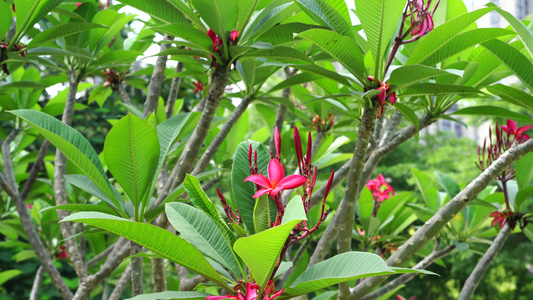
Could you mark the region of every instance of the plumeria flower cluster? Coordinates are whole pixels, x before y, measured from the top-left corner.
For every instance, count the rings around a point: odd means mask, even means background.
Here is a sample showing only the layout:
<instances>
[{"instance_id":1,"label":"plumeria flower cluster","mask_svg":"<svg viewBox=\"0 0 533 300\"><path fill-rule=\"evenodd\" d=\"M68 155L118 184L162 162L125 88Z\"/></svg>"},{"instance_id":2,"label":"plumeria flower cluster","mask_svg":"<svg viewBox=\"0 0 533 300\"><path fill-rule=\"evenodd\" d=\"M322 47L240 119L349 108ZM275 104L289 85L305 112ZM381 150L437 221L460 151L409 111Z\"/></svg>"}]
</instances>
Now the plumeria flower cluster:
<instances>
[{"instance_id":1,"label":"plumeria flower cluster","mask_svg":"<svg viewBox=\"0 0 533 300\"><path fill-rule=\"evenodd\" d=\"M379 174L376 179L372 179L368 180L366 186L372 193L374 203L374 207L373 216L376 217L378 209L383 201L390 198L391 196L396 194L394 190L385 180L384 176L381 174Z\"/></svg>"},{"instance_id":2,"label":"plumeria flower cluster","mask_svg":"<svg viewBox=\"0 0 533 300\"><path fill-rule=\"evenodd\" d=\"M408 7L410 8L411 24L411 32L410 34L415 40L423 36L433 30L434 26L433 17L434 13L437 8L439 4L440 0L436 2L435 8L433 12L429 11L432 0L428 0L427 6L425 5L423 0L415 0L413 1L409 1Z\"/></svg>"},{"instance_id":3,"label":"plumeria flower cluster","mask_svg":"<svg viewBox=\"0 0 533 300\"><path fill-rule=\"evenodd\" d=\"M211 29L209 29L207 33L207 34L211 39L213 43L213 51L220 53L222 49L220 48L224 46L224 41ZM239 36L239 32L235 30L234 30L230 33L228 43L230 43L234 45L236 45L238 36ZM211 54L210 53L210 57L212 61L212 65L216 68L220 65L216 62L216 58Z\"/></svg>"},{"instance_id":4,"label":"plumeria flower cluster","mask_svg":"<svg viewBox=\"0 0 533 300\"><path fill-rule=\"evenodd\" d=\"M206 300L219 300L223 299L242 300L257 300L258 296L258 292L261 288L257 285L259 284L247 282L245 292L244 294L239 291L237 291L236 295L216 296L210 296L206 297ZM263 300L272 300L276 298L282 294L286 290L284 289L275 292L275 288L272 280L270 280L263 294Z\"/></svg>"},{"instance_id":5,"label":"plumeria flower cluster","mask_svg":"<svg viewBox=\"0 0 533 300\"><path fill-rule=\"evenodd\" d=\"M257 151L253 151L251 144L248 152L250 175L243 181L255 183L257 191L253 197L258 198L262 196L267 195L276 205L277 212L275 220L270 226L273 227L280 225L285 211L285 206L282 197L282 191L302 187L302 199L304 208L306 213L310 210L310 201L317 177L317 168L312 166L312 142L311 133L309 133L307 150L305 155L303 155L301 138L296 126L294 129L294 139L296 155L298 163L298 174L285 176L284 166L280 163L281 149L281 140L279 132L275 127L274 137L275 145L275 154L271 152L271 159L268 165L268 177L259 172L257 161ZM292 245L317 230L320 224L327 218L328 212L325 208L325 202L330 190L334 176L334 170L331 174L326 186L325 195L322 202L321 215L320 219L314 227L308 229L306 221L304 221L297 225L289 238L288 245ZM218 192L222 202L227 216L230 221L238 224L241 220L238 210L234 213L228 205L222 194Z\"/></svg>"},{"instance_id":6,"label":"plumeria flower cluster","mask_svg":"<svg viewBox=\"0 0 533 300\"><path fill-rule=\"evenodd\" d=\"M330 111L327 118L323 120L321 119L319 115L315 115L312 120L313 124L311 127L312 128L320 132L326 132L330 130L334 124L334 115L330 114L332 113Z\"/></svg>"},{"instance_id":7,"label":"plumeria flower cluster","mask_svg":"<svg viewBox=\"0 0 533 300\"><path fill-rule=\"evenodd\" d=\"M378 93L377 96L377 100L380 106L378 110L378 113L377 118L380 118L382 114L385 105L387 101L388 102L392 105L394 105L397 99L396 97L396 93L395 92L389 93L390 86L389 84L385 82L385 83L380 80L378 80L380 85L377 89ZM369 76L367 77L371 82L375 81L373 76Z\"/></svg>"},{"instance_id":8,"label":"plumeria flower cluster","mask_svg":"<svg viewBox=\"0 0 533 300\"><path fill-rule=\"evenodd\" d=\"M193 94L195 94L199 92L201 93L204 89L204 85L200 82L193 82L194 87L195 85L195 91L194 89Z\"/></svg>"},{"instance_id":9,"label":"plumeria flower cluster","mask_svg":"<svg viewBox=\"0 0 533 300\"><path fill-rule=\"evenodd\" d=\"M530 138L525 133L528 129L533 128L533 126L525 126L518 128L517 123L512 120L508 120L506 125L499 127L497 122L495 129L495 138L493 141L492 130L489 126L489 142L487 146L487 139L484 140L483 147L478 147L478 160L476 164L479 169L483 171L487 168L514 144L519 144L524 142ZM507 182L515 177L515 168L511 165L495 178L501 181L506 207L503 211L496 211L488 215L493 218L491 225L500 224L500 228L504 225L506 221L513 221L513 228L517 221L521 221L522 216L517 213L512 212L507 189Z\"/></svg>"},{"instance_id":10,"label":"plumeria flower cluster","mask_svg":"<svg viewBox=\"0 0 533 300\"><path fill-rule=\"evenodd\" d=\"M3 39L1 42L0 40L0 64L4 73L8 75L10 74L9 69L8 71L7 65L4 61L8 59L8 52L9 44L5 43ZM21 44L14 44L10 51L13 52L18 52L21 56L25 58L26 56L26 51L22 51L24 50L26 46ZM29 64L28 62L25 64Z\"/></svg>"}]
</instances>

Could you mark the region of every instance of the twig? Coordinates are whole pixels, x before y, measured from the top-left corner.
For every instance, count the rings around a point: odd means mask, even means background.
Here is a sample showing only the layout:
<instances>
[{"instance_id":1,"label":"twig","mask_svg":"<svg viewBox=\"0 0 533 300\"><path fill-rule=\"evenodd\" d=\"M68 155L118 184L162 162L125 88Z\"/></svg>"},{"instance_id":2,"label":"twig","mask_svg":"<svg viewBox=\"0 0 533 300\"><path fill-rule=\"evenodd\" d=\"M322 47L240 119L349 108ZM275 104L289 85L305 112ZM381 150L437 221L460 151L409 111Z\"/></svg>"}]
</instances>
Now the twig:
<instances>
[{"instance_id":1,"label":"twig","mask_svg":"<svg viewBox=\"0 0 533 300\"><path fill-rule=\"evenodd\" d=\"M30 295L29 300L38 300L39 298L39 292L42 284L43 278L43 274L44 270L42 266L39 266L36 273L34 281Z\"/></svg>"},{"instance_id":2,"label":"twig","mask_svg":"<svg viewBox=\"0 0 533 300\"><path fill-rule=\"evenodd\" d=\"M464 284L459 296L458 300L464 300L471 299L473 294L487 270L489 269L490 265L495 257L501 250L506 241L512 232L512 228L509 222L506 222L499 232L495 239L482 258L477 264L472 272L469 276Z\"/></svg>"},{"instance_id":3,"label":"twig","mask_svg":"<svg viewBox=\"0 0 533 300\"><path fill-rule=\"evenodd\" d=\"M112 245L100 253L96 255L96 256L89 260L87 264L89 267L94 265L103 259L108 257L114 249L115 245Z\"/></svg>"},{"instance_id":4,"label":"twig","mask_svg":"<svg viewBox=\"0 0 533 300\"><path fill-rule=\"evenodd\" d=\"M174 77L172 80L169 93L167 100L166 114L167 118L168 119L174 116L175 105L177 96L179 91L182 78L182 76L178 76L180 77ZM175 73L179 73L183 71L184 67L184 65L182 62L178 62L177 67L176 65Z\"/></svg>"},{"instance_id":5,"label":"twig","mask_svg":"<svg viewBox=\"0 0 533 300\"><path fill-rule=\"evenodd\" d=\"M387 284L375 291L367 295L362 298L364 300L368 300L377 299L394 290L416 277L419 274L415 273L406 273L408 274L403 274L387 283ZM438 259L448 255L456 248L455 245L452 244L441 250L436 249L429 255L422 260L413 267L413 269L425 269L432 264Z\"/></svg>"},{"instance_id":6,"label":"twig","mask_svg":"<svg viewBox=\"0 0 533 300\"><path fill-rule=\"evenodd\" d=\"M533 140L528 140L527 142L514 146L498 158L495 162L468 185L449 202L445 205L429 220L410 237L387 261L388 266L400 266L407 262L411 257L441 230L443 226L449 222L459 212L484 189L500 174L510 165L524 155L533 150ZM351 300L360 299L369 292L385 280L388 276L381 276L366 279L356 286L350 298Z\"/></svg>"},{"instance_id":7,"label":"twig","mask_svg":"<svg viewBox=\"0 0 533 300\"><path fill-rule=\"evenodd\" d=\"M128 105L132 105L132 103L128 94L126 90L123 82L120 82L117 86L117 91L122 102L123 103Z\"/></svg>"},{"instance_id":8,"label":"twig","mask_svg":"<svg viewBox=\"0 0 533 300\"><path fill-rule=\"evenodd\" d=\"M205 277L198 275L192 278L189 278L188 275L187 269L181 265L175 264L175 267L179 277L180 282L179 287L179 291L191 291L195 288L197 284L208 281Z\"/></svg>"},{"instance_id":9,"label":"twig","mask_svg":"<svg viewBox=\"0 0 533 300\"><path fill-rule=\"evenodd\" d=\"M117 283L117 284L113 290L113 291L109 297L109 300L119 300L124 290L131 279L132 273L131 265L128 265L128 266L122 274Z\"/></svg>"},{"instance_id":10,"label":"twig","mask_svg":"<svg viewBox=\"0 0 533 300\"><path fill-rule=\"evenodd\" d=\"M25 200L27 197L35 181L42 166L44 158L45 157L49 147L50 143L48 140L45 140L41 146L37 157L30 171L28 179L27 179L24 187L23 190L20 195L21 199Z\"/></svg>"},{"instance_id":11,"label":"twig","mask_svg":"<svg viewBox=\"0 0 533 300\"><path fill-rule=\"evenodd\" d=\"M196 165L191 173L192 175L196 175L204 171L207 166L208 166L209 162L216 153L218 149L222 143L226 138L232 128L238 120L242 115L250 103L250 99L248 97L244 97L239 105L234 109L232 113L227 119L225 123L214 139L213 139Z\"/></svg>"},{"instance_id":12,"label":"twig","mask_svg":"<svg viewBox=\"0 0 533 300\"><path fill-rule=\"evenodd\" d=\"M145 118L157 109L159 99L164 78L164 73L166 69L166 64L169 56L162 55L158 57L155 65L149 86L148 86L146 99L144 112L143 117ZM160 47L161 52L170 48L172 44L168 43L162 43ZM163 41L172 41L174 38L166 34L165 33Z\"/></svg>"}]
</instances>

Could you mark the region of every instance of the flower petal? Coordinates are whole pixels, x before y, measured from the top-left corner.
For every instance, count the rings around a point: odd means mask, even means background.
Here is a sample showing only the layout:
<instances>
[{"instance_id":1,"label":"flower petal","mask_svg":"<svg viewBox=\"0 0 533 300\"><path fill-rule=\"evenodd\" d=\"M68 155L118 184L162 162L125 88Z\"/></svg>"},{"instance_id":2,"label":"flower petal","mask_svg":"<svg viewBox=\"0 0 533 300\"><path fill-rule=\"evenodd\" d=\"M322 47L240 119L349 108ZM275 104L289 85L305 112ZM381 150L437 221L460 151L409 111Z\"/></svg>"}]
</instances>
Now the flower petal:
<instances>
[{"instance_id":1,"label":"flower petal","mask_svg":"<svg viewBox=\"0 0 533 300\"><path fill-rule=\"evenodd\" d=\"M523 133L531 128L533 128L533 126L529 125L530 126L525 126L521 127L516 131L516 135L522 135Z\"/></svg>"},{"instance_id":2,"label":"flower petal","mask_svg":"<svg viewBox=\"0 0 533 300\"><path fill-rule=\"evenodd\" d=\"M279 182L283 179L284 175L284 171L283 167L279 161L274 158L270 160L268 167L268 174L271 185L270 187L275 188Z\"/></svg>"},{"instance_id":3,"label":"flower petal","mask_svg":"<svg viewBox=\"0 0 533 300\"><path fill-rule=\"evenodd\" d=\"M258 198L265 194L266 194L272 191L274 189L270 188L266 188L268 189L261 189L256 192L253 197L254 198Z\"/></svg>"},{"instance_id":4,"label":"flower petal","mask_svg":"<svg viewBox=\"0 0 533 300\"><path fill-rule=\"evenodd\" d=\"M239 299L235 296L227 295L229 296L208 296L207 295L206 300L213 300L230 299Z\"/></svg>"},{"instance_id":5,"label":"flower petal","mask_svg":"<svg viewBox=\"0 0 533 300\"><path fill-rule=\"evenodd\" d=\"M299 175L291 175L282 179L278 184L278 186L281 186L283 190L284 189L292 189L298 187L302 185L307 181L306 177Z\"/></svg>"},{"instance_id":6,"label":"flower petal","mask_svg":"<svg viewBox=\"0 0 533 300\"><path fill-rule=\"evenodd\" d=\"M256 175L251 175L245 178L244 182L250 181L259 185L263 187L269 188L273 188L269 179L263 175L255 174Z\"/></svg>"},{"instance_id":7,"label":"flower petal","mask_svg":"<svg viewBox=\"0 0 533 300\"><path fill-rule=\"evenodd\" d=\"M515 134L517 130L517 124L514 120L508 119L507 122L507 126L510 131L511 134Z\"/></svg>"}]
</instances>

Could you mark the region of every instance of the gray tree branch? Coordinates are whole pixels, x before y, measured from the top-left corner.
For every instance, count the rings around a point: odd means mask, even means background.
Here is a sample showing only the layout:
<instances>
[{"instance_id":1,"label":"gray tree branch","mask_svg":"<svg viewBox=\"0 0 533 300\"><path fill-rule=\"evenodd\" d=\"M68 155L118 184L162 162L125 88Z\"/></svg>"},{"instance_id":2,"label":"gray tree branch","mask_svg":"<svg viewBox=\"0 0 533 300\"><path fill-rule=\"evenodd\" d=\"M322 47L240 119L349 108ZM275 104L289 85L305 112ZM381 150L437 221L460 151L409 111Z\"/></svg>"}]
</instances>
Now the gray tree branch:
<instances>
[{"instance_id":1,"label":"gray tree branch","mask_svg":"<svg viewBox=\"0 0 533 300\"><path fill-rule=\"evenodd\" d=\"M371 108L366 104L361 120L351 165L348 174L344 197L340 204L336 214L339 214L339 227L337 241L337 247L338 253L343 253L351 251L351 244L355 210L355 205L358 197L357 192L359 188L361 174L364 166L364 162L368 145L374 126L377 114L377 105ZM339 291L338 300L346 300L349 296L349 283L341 283L339 286Z\"/></svg>"},{"instance_id":2,"label":"gray tree branch","mask_svg":"<svg viewBox=\"0 0 533 300\"><path fill-rule=\"evenodd\" d=\"M109 300L119 300L124 290L131 279L132 273L131 265L128 265L124 272L119 279L113 291L109 297Z\"/></svg>"},{"instance_id":3,"label":"gray tree branch","mask_svg":"<svg viewBox=\"0 0 533 300\"><path fill-rule=\"evenodd\" d=\"M207 279L205 277L198 275L192 278L189 278L187 269L181 265L175 264L175 267L178 274L180 280L179 291L192 291L198 284L203 282L207 282Z\"/></svg>"},{"instance_id":4,"label":"gray tree branch","mask_svg":"<svg viewBox=\"0 0 533 300\"><path fill-rule=\"evenodd\" d=\"M42 283L43 279L43 275L44 269L42 266L39 266L37 270L30 295L29 300L38 300L39 298L39 293Z\"/></svg>"},{"instance_id":5,"label":"gray tree branch","mask_svg":"<svg viewBox=\"0 0 533 300\"><path fill-rule=\"evenodd\" d=\"M421 248L441 230L443 226L472 201L484 189L500 174L514 162L524 155L533 150L533 140L528 140L522 144L514 146L503 154L484 171L449 202L445 205L429 220L410 237L387 261L388 266L401 266L414 256ZM351 300L360 299L385 280L388 276L381 276L366 279L356 286L350 298Z\"/></svg>"},{"instance_id":6,"label":"gray tree branch","mask_svg":"<svg viewBox=\"0 0 533 300\"><path fill-rule=\"evenodd\" d=\"M164 79L164 73L166 69L166 64L169 56L160 55L155 64L150 83L148 87L143 117L145 118L157 109L158 104ZM174 38L166 34L164 36L163 42L160 47L160 52L161 52L170 48L171 44L164 41L172 41Z\"/></svg>"},{"instance_id":7,"label":"gray tree branch","mask_svg":"<svg viewBox=\"0 0 533 300\"><path fill-rule=\"evenodd\" d=\"M459 296L458 300L467 300L471 298L482 278L489 268L493 260L496 256L501 250L506 241L512 232L512 228L508 222L506 222L497 235L495 239L482 258L476 265L474 269L465 282Z\"/></svg>"}]
</instances>

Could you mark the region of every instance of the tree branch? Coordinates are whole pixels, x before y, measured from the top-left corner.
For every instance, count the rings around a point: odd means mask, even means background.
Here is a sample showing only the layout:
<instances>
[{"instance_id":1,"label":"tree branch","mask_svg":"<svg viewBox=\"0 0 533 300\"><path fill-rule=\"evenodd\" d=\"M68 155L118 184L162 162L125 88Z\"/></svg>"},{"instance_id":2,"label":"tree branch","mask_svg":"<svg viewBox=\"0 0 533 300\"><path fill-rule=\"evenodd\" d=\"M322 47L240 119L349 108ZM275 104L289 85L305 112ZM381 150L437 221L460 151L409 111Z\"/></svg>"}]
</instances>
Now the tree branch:
<instances>
[{"instance_id":1,"label":"tree branch","mask_svg":"<svg viewBox=\"0 0 533 300\"><path fill-rule=\"evenodd\" d=\"M121 100L121 102L128 105L132 105L132 103L128 94L126 90L123 82L120 82L117 86L117 91Z\"/></svg>"},{"instance_id":2,"label":"tree branch","mask_svg":"<svg viewBox=\"0 0 533 300\"><path fill-rule=\"evenodd\" d=\"M195 288L197 284L208 281L205 277L198 275L192 278L189 278L188 275L187 269L181 265L175 264L175 267L179 277L180 282L179 287L179 291L191 291Z\"/></svg>"},{"instance_id":3,"label":"tree branch","mask_svg":"<svg viewBox=\"0 0 533 300\"><path fill-rule=\"evenodd\" d=\"M502 155L488 168L484 171L449 202L445 205L429 220L410 237L387 261L388 266L400 266L407 262L420 249L441 230L443 226L465 207L500 174L510 166L513 162L517 160L522 156L533 150L533 140L528 140L522 144L514 146ZM360 284L355 287L354 292L350 298L351 300L360 299L374 288L385 280L388 276L382 276L364 279Z\"/></svg>"},{"instance_id":4,"label":"tree branch","mask_svg":"<svg viewBox=\"0 0 533 300\"><path fill-rule=\"evenodd\" d=\"M149 86L148 85L147 93L143 118L145 118L150 114L156 110L158 105L159 99L164 78L164 73L166 69L166 64L169 56L162 55L158 57L155 65ZM160 52L169 49L172 45L169 43L164 42L166 41L172 41L174 38L165 33L164 37L163 42L160 47Z\"/></svg>"},{"instance_id":5,"label":"tree branch","mask_svg":"<svg viewBox=\"0 0 533 300\"><path fill-rule=\"evenodd\" d=\"M182 78L181 76L177 77L174 77L172 80L168 97L167 102L166 113L167 119L171 118L174 114L176 100L179 91ZM183 71L184 67L184 65L182 62L178 62L177 67L176 65L175 73L179 73Z\"/></svg>"},{"instance_id":6,"label":"tree branch","mask_svg":"<svg viewBox=\"0 0 533 300\"><path fill-rule=\"evenodd\" d=\"M247 97L244 97L241 102L234 110L231 115L227 118L226 122L213 140L209 145L191 173L192 175L196 175L204 171L207 166L208 166L209 162L216 153L218 149L222 143L226 138L232 128L247 108L251 100Z\"/></svg>"},{"instance_id":7,"label":"tree branch","mask_svg":"<svg viewBox=\"0 0 533 300\"><path fill-rule=\"evenodd\" d=\"M337 214L339 214L339 226L337 242L337 249L339 254L351 251L351 244L353 227L355 210L355 205L357 200L361 174L363 169L367 149L377 115L377 104L372 109L366 103L359 127L358 135L350 169L348 173L348 177L344 197L338 209ZM349 282L339 284L339 291L338 300L344 300L349 298Z\"/></svg>"},{"instance_id":8,"label":"tree branch","mask_svg":"<svg viewBox=\"0 0 533 300\"><path fill-rule=\"evenodd\" d=\"M21 199L25 200L27 197L34 183L38 176L38 174L42 166L44 158L45 157L49 147L50 143L48 140L45 140L41 146L37 157L30 171L28 179L27 179L24 187L23 190L20 195Z\"/></svg>"},{"instance_id":9,"label":"tree branch","mask_svg":"<svg viewBox=\"0 0 533 300\"><path fill-rule=\"evenodd\" d=\"M392 280L382 287L375 291L367 295L362 298L364 300L370 300L377 299L394 290L413 279L420 274L414 273L407 273L399 276ZM455 245L452 244L441 250L434 249L432 253L426 257L414 266L413 269L425 269L432 264L438 259L448 255L456 248Z\"/></svg>"},{"instance_id":10,"label":"tree branch","mask_svg":"<svg viewBox=\"0 0 533 300\"><path fill-rule=\"evenodd\" d=\"M132 273L131 265L128 265L124 272L119 279L116 286L115 287L109 298L109 300L119 300L124 290L131 279Z\"/></svg>"},{"instance_id":11,"label":"tree branch","mask_svg":"<svg viewBox=\"0 0 533 300\"><path fill-rule=\"evenodd\" d=\"M458 300L466 300L471 299L473 294L487 270L489 269L490 265L495 257L501 250L506 241L512 232L512 229L509 222L506 222L499 232L495 239L482 258L477 264L472 272L469 276L464 284L459 296Z\"/></svg>"},{"instance_id":12,"label":"tree branch","mask_svg":"<svg viewBox=\"0 0 533 300\"><path fill-rule=\"evenodd\" d=\"M43 272L44 270L42 266L39 266L37 270L32 288L30 295L29 300L38 300L39 298L39 292L42 284L43 278Z\"/></svg>"}]
</instances>

